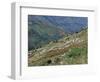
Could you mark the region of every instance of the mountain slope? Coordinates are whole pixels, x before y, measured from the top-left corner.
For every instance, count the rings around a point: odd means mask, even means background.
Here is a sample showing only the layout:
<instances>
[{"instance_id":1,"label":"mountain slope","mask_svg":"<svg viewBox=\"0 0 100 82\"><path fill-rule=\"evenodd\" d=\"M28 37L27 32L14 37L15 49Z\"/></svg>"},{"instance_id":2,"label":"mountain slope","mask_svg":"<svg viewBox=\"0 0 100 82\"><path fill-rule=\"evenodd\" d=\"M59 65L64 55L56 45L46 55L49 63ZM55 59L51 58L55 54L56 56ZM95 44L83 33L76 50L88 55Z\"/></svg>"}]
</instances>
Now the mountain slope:
<instances>
[{"instance_id":1,"label":"mountain slope","mask_svg":"<svg viewBox=\"0 0 100 82\"><path fill-rule=\"evenodd\" d=\"M85 64L89 63L86 61L88 60L87 57L87 29L84 29L84 30L78 33L76 33L72 35L66 36L60 39L56 42L52 42L52 41L48 44L44 46L41 48L34 50L36 51L32 50L31 53L32 51L31 56L29 56L28 63L29 66L38 66L53 65L59 65L74 64Z\"/></svg>"},{"instance_id":2,"label":"mountain slope","mask_svg":"<svg viewBox=\"0 0 100 82\"><path fill-rule=\"evenodd\" d=\"M76 32L79 32L84 29L87 28L87 17L72 17L56 16L43 16L29 15L28 18L28 50L36 49L37 48L41 47L46 44L50 42L51 41L56 41L61 38L69 34L72 34Z\"/></svg>"},{"instance_id":3,"label":"mountain slope","mask_svg":"<svg viewBox=\"0 0 100 82\"><path fill-rule=\"evenodd\" d=\"M31 24L29 21L28 28L28 44L29 50L41 47L42 45L46 44L51 41L54 41L59 39L65 35L65 33L62 29L58 28L55 27L49 24L43 22L39 20L34 20L36 21L31 21Z\"/></svg>"},{"instance_id":4,"label":"mountain slope","mask_svg":"<svg viewBox=\"0 0 100 82\"><path fill-rule=\"evenodd\" d=\"M88 26L88 18L86 17L77 17L63 16L43 16L29 15L29 19L30 21L34 21L37 20L42 21L46 24L49 24L57 28L63 29L65 32L70 33L78 32L82 30L84 26L85 27Z\"/></svg>"}]
</instances>

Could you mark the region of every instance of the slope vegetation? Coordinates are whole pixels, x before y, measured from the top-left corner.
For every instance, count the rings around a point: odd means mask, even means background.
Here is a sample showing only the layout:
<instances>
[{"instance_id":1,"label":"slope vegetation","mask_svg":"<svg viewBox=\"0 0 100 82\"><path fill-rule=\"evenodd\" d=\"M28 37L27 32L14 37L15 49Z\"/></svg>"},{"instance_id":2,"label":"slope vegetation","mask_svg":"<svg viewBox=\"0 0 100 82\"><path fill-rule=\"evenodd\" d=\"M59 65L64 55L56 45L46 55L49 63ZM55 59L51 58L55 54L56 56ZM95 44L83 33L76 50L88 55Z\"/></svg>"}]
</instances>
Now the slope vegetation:
<instances>
[{"instance_id":1,"label":"slope vegetation","mask_svg":"<svg viewBox=\"0 0 100 82\"><path fill-rule=\"evenodd\" d=\"M28 61L28 65L31 66L40 66L55 65L65 65L69 64L67 65L76 64L86 64L88 63L87 50L87 29L85 29L77 33L75 33L71 35L66 35L60 39L59 39L55 41L51 41L47 44L43 46L40 48L31 50L30 52L29 50Z\"/></svg>"}]
</instances>

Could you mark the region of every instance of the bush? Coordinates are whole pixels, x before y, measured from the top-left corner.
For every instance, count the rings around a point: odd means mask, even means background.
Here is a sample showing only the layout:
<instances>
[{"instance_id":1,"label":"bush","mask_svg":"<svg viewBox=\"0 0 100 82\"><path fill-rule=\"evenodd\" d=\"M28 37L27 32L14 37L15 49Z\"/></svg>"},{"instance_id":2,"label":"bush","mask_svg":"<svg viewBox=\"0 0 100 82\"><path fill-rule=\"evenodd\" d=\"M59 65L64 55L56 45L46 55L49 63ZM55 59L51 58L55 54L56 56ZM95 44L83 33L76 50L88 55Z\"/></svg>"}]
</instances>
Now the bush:
<instances>
[{"instance_id":1,"label":"bush","mask_svg":"<svg viewBox=\"0 0 100 82\"><path fill-rule=\"evenodd\" d=\"M72 48L68 55L68 57L75 57L80 56L82 49L80 48Z\"/></svg>"},{"instance_id":2,"label":"bush","mask_svg":"<svg viewBox=\"0 0 100 82\"><path fill-rule=\"evenodd\" d=\"M88 61L87 56L87 47L82 47L78 48L71 48L71 50L67 52L66 51L65 59L68 65L69 64L78 64L87 63L87 59Z\"/></svg>"}]
</instances>

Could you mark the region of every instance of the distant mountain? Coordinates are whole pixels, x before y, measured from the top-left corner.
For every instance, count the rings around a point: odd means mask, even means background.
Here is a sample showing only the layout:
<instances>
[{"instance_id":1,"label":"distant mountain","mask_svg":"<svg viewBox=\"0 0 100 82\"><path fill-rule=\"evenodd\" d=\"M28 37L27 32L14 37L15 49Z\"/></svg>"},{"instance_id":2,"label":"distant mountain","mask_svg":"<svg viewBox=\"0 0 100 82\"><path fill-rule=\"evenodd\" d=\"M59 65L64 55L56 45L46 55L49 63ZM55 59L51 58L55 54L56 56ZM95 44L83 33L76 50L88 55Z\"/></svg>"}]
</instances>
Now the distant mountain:
<instances>
[{"instance_id":1,"label":"distant mountain","mask_svg":"<svg viewBox=\"0 0 100 82\"><path fill-rule=\"evenodd\" d=\"M49 24L57 28L63 29L66 33L70 33L73 34L73 33L81 31L82 29L87 27L88 25L88 18L86 17L74 17L66 16L68 17L64 16L34 16L36 15L32 16L34 15L29 15L29 19L30 21L34 21L38 20L43 22L44 23Z\"/></svg>"},{"instance_id":2,"label":"distant mountain","mask_svg":"<svg viewBox=\"0 0 100 82\"><path fill-rule=\"evenodd\" d=\"M49 43L51 41L55 41L61 38L67 34L70 34L68 33L72 34L76 32L78 32L84 29L85 27L86 29L88 25L87 24L88 22L87 17L72 17L56 16L43 16L29 15L28 18L28 48L29 50L34 49L41 47L45 44Z\"/></svg>"}]
</instances>

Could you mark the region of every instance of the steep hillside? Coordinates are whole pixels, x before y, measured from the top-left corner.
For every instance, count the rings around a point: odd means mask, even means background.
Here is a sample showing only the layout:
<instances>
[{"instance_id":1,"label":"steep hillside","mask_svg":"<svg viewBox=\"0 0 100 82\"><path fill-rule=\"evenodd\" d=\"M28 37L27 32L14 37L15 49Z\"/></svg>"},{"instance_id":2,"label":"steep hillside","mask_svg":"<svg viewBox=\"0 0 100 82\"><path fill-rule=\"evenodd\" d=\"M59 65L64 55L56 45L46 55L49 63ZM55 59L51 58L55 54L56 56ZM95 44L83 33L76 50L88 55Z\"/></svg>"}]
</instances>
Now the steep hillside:
<instances>
[{"instance_id":1,"label":"steep hillside","mask_svg":"<svg viewBox=\"0 0 100 82\"><path fill-rule=\"evenodd\" d=\"M39 66L54 65L64 65L69 64L67 65L72 64L86 64L88 63L87 50L87 29L85 29L79 32L80 33L75 33L71 35L65 36L64 37L60 39L55 42L56 41L52 41L40 48L33 50L29 51L28 65L31 66Z\"/></svg>"},{"instance_id":2,"label":"steep hillside","mask_svg":"<svg viewBox=\"0 0 100 82\"><path fill-rule=\"evenodd\" d=\"M55 27L51 25L38 20L33 21L29 22L28 27L28 44L29 50L38 48L45 44L49 43L51 41L55 41L59 39L65 35L65 33L62 29L58 28Z\"/></svg>"},{"instance_id":3,"label":"steep hillside","mask_svg":"<svg viewBox=\"0 0 100 82\"><path fill-rule=\"evenodd\" d=\"M87 21L88 23L87 17L72 17L56 16L43 16L29 15L28 18L28 50L36 49L41 47L46 44L47 44L51 41L56 41L61 38L65 36L65 35L72 34L78 32L79 32L84 29L87 28Z\"/></svg>"}]
</instances>

